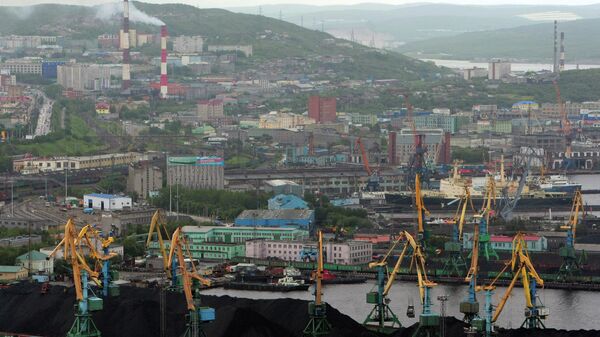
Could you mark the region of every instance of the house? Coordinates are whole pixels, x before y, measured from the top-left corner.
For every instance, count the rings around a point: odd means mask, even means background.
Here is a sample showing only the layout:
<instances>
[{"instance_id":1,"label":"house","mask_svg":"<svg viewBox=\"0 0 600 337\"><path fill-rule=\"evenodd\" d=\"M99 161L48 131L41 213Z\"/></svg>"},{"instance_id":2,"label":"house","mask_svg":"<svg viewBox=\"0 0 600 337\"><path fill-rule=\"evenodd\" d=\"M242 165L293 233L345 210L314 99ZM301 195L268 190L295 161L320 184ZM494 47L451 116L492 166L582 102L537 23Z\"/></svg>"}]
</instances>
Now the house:
<instances>
[{"instance_id":1,"label":"house","mask_svg":"<svg viewBox=\"0 0 600 337\"><path fill-rule=\"evenodd\" d=\"M125 208L132 208L132 198L125 196L114 195L108 194L94 193L84 195L84 207L102 210L113 211L118 210L122 210Z\"/></svg>"},{"instance_id":2,"label":"house","mask_svg":"<svg viewBox=\"0 0 600 337\"><path fill-rule=\"evenodd\" d=\"M0 280L9 281L14 281L23 279L27 278L28 274L27 271L24 267L20 266L0 266Z\"/></svg>"},{"instance_id":3,"label":"house","mask_svg":"<svg viewBox=\"0 0 600 337\"><path fill-rule=\"evenodd\" d=\"M21 266L28 270L29 266L29 261L31 258L31 273L37 272L41 272L45 274L53 274L54 266L54 256L48 259L48 255L38 251L31 251L16 258L17 265Z\"/></svg>"}]
</instances>

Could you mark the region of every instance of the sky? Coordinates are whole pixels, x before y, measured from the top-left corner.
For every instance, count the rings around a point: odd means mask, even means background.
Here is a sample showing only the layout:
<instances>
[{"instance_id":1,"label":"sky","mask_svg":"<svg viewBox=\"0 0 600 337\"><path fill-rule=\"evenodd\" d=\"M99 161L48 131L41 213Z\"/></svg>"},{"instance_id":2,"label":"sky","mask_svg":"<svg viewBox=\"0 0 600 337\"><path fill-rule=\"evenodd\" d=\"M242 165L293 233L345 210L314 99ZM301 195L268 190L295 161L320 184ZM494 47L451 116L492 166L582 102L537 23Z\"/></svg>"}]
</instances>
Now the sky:
<instances>
[{"instance_id":1,"label":"sky","mask_svg":"<svg viewBox=\"0 0 600 337\"><path fill-rule=\"evenodd\" d=\"M143 2L158 3L185 3L199 7L213 8L216 7L225 8L230 7L255 6L269 4L294 4L317 5L337 5L363 3L367 2L391 4L402 4L418 2L426 2L415 0L344 0L201 0L143 0ZM501 4L546 5L554 4L559 5L582 5L599 3L600 0L496 0L436 0L431 2L443 3L466 4L493 5ZM92 5L116 1L112 0L0 0L0 5L20 6L43 3L55 3L85 5Z\"/></svg>"}]
</instances>

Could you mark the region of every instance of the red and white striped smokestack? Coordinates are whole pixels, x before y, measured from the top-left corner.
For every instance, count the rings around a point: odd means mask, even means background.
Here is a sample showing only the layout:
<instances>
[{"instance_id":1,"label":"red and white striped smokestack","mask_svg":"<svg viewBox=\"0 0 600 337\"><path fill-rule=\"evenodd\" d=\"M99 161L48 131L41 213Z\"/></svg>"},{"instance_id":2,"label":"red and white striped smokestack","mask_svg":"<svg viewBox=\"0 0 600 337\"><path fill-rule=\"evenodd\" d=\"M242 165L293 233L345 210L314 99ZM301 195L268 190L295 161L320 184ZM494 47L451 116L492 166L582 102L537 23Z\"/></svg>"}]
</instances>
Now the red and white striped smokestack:
<instances>
[{"instance_id":1,"label":"red and white striped smokestack","mask_svg":"<svg viewBox=\"0 0 600 337\"><path fill-rule=\"evenodd\" d=\"M565 65L565 58L564 39L564 32L561 32L560 37L560 56L559 71L564 71Z\"/></svg>"},{"instance_id":2,"label":"red and white striped smokestack","mask_svg":"<svg viewBox=\"0 0 600 337\"><path fill-rule=\"evenodd\" d=\"M160 98L166 98L168 93L168 88L167 65L167 37L168 33L166 25L161 26L161 62L160 85Z\"/></svg>"},{"instance_id":3,"label":"red and white striped smokestack","mask_svg":"<svg viewBox=\"0 0 600 337\"><path fill-rule=\"evenodd\" d=\"M121 44L123 51L122 77L122 89L125 90L130 87L130 59L129 20L129 5L128 0L124 0L123 6L123 31Z\"/></svg>"}]
</instances>

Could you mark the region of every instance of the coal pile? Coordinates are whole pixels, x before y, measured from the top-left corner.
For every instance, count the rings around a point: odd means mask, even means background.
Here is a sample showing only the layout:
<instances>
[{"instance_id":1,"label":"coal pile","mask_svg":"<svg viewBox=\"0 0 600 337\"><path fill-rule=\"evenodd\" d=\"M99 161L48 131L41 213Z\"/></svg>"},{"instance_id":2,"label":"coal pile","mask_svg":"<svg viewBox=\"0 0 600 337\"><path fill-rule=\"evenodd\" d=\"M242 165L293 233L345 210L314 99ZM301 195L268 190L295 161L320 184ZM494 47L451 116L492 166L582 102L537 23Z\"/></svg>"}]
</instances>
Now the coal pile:
<instances>
[{"instance_id":1,"label":"coal pile","mask_svg":"<svg viewBox=\"0 0 600 337\"><path fill-rule=\"evenodd\" d=\"M306 301L284 298L273 300L255 300L225 296L203 296L203 305L215 308L217 320L205 326L205 331L208 337L300 337L309 319ZM52 286L47 294L41 294L41 286L37 284L21 283L0 291L0 331L6 332L38 335L50 337L63 337L72 325L75 301L74 288ZM121 287L121 296L104 300L104 310L94 313L94 322L104 337L160 337L160 290L156 288ZM187 311L184 296L180 293L166 291L166 335L170 337L179 337L185 329L185 315ZM367 330L359 323L332 307L328 307L327 317L333 328L330 337L380 337L379 335ZM551 329L531 332L523 329L501 330L499 336L512 337L574 337L600 336L599 331L567 331ZM464 335L465 324L454 318L446 318L445 323L446 336L460 337ZM417 326L412 326L398 330L392 337L410 337Z\"/></svg>"}]
</instances>

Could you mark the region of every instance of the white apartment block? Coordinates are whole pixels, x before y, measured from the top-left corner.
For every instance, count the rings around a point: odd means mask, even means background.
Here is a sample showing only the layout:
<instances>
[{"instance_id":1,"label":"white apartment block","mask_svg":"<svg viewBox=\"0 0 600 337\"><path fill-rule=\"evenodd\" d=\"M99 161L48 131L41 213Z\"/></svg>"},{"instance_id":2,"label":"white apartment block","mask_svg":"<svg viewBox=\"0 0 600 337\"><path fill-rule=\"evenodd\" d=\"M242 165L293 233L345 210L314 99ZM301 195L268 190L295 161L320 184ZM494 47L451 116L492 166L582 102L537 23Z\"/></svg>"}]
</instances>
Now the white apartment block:
<instances>
[{"instance_id":1,"label":"white apartment block","mask_svg":"<svg viewBox=\"0 0 600 337\"><path fill-rule=\"evenodd\" d=\"M204 43L204 38L201 36L185 36L181 35L183 36L178 36L173 39L173 48L174 52L181 53L200 53L203 51Z\"/></svg>"}]
</instances>

